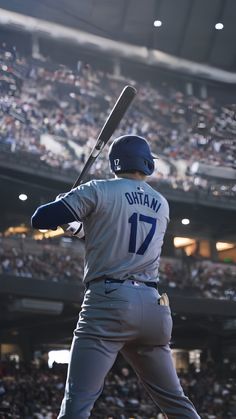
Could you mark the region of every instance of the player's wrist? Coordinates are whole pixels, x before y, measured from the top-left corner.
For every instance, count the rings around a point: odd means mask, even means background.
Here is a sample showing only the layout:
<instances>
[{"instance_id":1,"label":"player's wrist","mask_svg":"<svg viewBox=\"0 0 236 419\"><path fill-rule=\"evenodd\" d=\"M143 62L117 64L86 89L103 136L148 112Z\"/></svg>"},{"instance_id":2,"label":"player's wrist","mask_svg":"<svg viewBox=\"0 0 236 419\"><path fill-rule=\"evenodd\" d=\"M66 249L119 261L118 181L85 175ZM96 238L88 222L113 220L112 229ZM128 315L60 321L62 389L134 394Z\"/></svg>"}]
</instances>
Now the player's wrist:
<instances>
[{"instance_id":1,"label":"player's wrist","mask_svg":"<svg viewBox=\"0 0 236 419\"><path fill-rule=\"evenodd\" d=\"M83 223L82 222L74 221L67 224L67 226L66 231L70 233L71 233L71 235L75 236L81 239L84 238L85 235L83 227Z\"/></svg>"}]
</instances>

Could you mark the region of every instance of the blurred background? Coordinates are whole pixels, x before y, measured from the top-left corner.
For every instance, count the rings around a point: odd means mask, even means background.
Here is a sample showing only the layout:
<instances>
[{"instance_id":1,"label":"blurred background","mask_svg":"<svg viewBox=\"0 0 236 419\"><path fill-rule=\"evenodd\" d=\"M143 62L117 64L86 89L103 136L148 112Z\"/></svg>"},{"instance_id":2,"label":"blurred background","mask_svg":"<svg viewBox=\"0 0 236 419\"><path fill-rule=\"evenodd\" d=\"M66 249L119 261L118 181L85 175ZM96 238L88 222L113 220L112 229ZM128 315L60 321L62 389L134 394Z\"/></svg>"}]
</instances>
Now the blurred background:
<instances>
[{"instance_id":1,"label":"blurred background","mask_svg":"<svg viewBox=\"0 0 236 419\"><path fill-rule=\"evenodd\" d=\"M82 283L84 246L80 240L63 235L61 231L33 231L30 226L30 218L36 207L55 198L57 194L70 189L95 143L96 137L121 90L127 83L137 87L138 95L115 134L134 133L146 137L151 144L152 151L158 155L156 169L148 182L169 200L171 219L164 243L160 267L160 290L169 293L174 323L174 330L171 345L175 365L186 393L194 403L202 419L236 418L236 224L235 219L236 199L236 45L236 3L232 0L80 0L38 0L10 1L0 0L0 288L0 419L56 419L62 398L71 337L77 321L84 290ZM103 394L97 402L92 415L92 419L159 419L163 418L146 394L132 371L121 357L107 377ZM90 178L110 178L106 149L92 167Z\"/></svg>"}]
</instances>

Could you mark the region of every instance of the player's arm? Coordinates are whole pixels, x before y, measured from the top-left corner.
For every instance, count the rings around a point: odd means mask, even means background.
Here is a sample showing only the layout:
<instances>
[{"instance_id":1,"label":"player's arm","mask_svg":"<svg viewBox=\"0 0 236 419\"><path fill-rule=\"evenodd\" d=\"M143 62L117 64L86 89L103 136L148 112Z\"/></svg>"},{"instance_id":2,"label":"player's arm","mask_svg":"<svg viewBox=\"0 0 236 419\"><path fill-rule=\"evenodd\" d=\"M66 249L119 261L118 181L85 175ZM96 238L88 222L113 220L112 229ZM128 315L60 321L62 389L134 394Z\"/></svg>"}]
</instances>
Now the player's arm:
<instances>
[{"instance_id":1,"label":"player's arm","mask_svg":"<svg viewBox=\"0 0 236 419\"><path fill-rule=\"evenodd\" d=\"M85 235L82 222L76 221L74 217L65 205L60 201L56 200L56 201L41 206L36 210L31 219L31 223L33 228L40 229L47 229L56 230L58 226L63 226L63 229L67 231L72 235L77 237L83 239Z\"/></svg>"},{"instance_id":2,"label":"player's arm","mask_svg":"<svg viewBox=\"0 0 236 419\"><path fill-rule=\"evenodd\" d=\"M56 200L57 201L50 202L37 208L31 219L31 223L33 228L38 229L49 229L56 230L58 226L61 226L77 220L70 210L64 205L62 201Z\"/></svg>"},{"instance_id":3,"label":"player's arm","mask_svg":"<svg viewBox=\"0 0 236 419\"><path fill-rule=\"evenodd\" d=\"M62 228L81 238L84 236L83 230L81 226L81 221L91 213L97 207L97 193L91 181L87 184L84 184L79 187L59 196L53 201L41 206L36 210L31 219L32 227L38 229L49 229L56 230L58 226L62 226Z\"/></svg>"}]
</instances>

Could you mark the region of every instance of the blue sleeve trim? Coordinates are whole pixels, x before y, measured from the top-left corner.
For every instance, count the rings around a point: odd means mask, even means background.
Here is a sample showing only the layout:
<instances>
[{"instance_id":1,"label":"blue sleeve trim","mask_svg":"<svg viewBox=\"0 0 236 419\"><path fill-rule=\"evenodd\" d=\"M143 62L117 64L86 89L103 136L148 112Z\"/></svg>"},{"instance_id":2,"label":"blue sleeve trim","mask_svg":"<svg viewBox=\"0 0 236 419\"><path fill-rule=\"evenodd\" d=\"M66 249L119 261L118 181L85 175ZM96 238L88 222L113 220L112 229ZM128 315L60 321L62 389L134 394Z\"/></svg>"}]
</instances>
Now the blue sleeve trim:
<instances>
[{"instance_id":1,"label":"blue sleeve trim","mask_svg":"<svg viewBox=\"0 0 236 419\"><path fill-rule=\"evenodd\" d=\"M62 198L61 202L62 200L62 202L72 214L74 216L75 220L79 222L81 221L78 217L75 211L67 201Z\"/></svg>"},{"instance_id":2,"label":"blue sleeve trim","mask_svg":"<svg viewBox=\"0 0 236 419\"><path fill-rule=\"evenodd\" d=\"M31 219L31 224L33 228L40 229L49 229L56 230L58 226L60 226L76 220L77 220L70 210L65 206L63 202L59 201L54 201L47 204L41 206L36 210Z\"/></svg>"}]
</instances>

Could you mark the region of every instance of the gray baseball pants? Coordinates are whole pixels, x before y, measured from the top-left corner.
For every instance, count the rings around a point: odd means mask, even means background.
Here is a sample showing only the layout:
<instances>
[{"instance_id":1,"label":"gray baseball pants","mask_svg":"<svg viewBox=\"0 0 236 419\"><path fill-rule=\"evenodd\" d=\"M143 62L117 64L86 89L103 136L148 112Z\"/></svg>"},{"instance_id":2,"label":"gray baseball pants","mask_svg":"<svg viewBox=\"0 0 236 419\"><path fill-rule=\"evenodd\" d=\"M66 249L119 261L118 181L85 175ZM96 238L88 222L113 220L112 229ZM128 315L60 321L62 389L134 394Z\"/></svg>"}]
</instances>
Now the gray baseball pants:
<instances>
[{"instance_id":1,"label":"gray baseball pants","mask_svg":"<svg viewBox=\"0 0 236 419\"><path fill-rule=\"evenodd\" d=\"M174 367L169 346L172 329L172 319L169 306L159 305L157 300L160 296L155 288L149 287L142 283L138 284L134 281L128 280L123 283L112 283L103 280L90 283L85 295L74 336L71 349L71 357L69 365L64 397L58 419L88 419L95 402L102 392L105 377L113 365L119 350L136 372L153 401L166 415L170 419L200 418L191 402L184 394Z\"/></svg>"}]
</instances>

